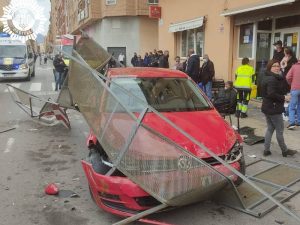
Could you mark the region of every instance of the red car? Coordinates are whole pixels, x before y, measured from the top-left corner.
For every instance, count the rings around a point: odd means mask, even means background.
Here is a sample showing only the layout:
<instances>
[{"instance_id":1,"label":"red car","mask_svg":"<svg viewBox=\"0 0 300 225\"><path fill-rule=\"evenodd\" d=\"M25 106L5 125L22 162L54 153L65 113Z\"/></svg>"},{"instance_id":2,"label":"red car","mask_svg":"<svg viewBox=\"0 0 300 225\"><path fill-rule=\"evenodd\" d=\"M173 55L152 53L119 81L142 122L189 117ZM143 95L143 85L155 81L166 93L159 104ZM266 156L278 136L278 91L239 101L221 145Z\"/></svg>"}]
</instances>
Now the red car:
<instances>
[{"instance_id":1,"label":"red car","mask_svg":"<svg viewBox=\"0 0 300 225\"><path fill-rule=\"evenodd\" d=\"M114 83L107 82L111 91L121 99L123 103L133 111L141 112L137 105L132 102L127 98L118 94L114 84L115 83L132 92L135 95L142 99L191 136L204 145L220 157L226 161L233 167L243 173L245 169L242 146L242 139L220 115L213 106L206 96L201 92L197 86L186 74L179 71L173 70L154 68L115 68L109 70L107 76L109 81L113 79ZM157 200L117 170L110 176L105 175L112 167L112 163L95 135L91 132L87 140L87 145L89 149L89 155L88 159L82 161L83 168L86 174L92 196L98 206L108 212L122 216L129 216L160 204ZM220 163L172 127L165 122L157 119L157 116L150 112L147 112L143 120L144 124L176 143L224 174L230 177L234 182L238 183L241 181L236 176ZM139 141L141 146L147 144L147 137Z\"/></svg>"}]
</instances>

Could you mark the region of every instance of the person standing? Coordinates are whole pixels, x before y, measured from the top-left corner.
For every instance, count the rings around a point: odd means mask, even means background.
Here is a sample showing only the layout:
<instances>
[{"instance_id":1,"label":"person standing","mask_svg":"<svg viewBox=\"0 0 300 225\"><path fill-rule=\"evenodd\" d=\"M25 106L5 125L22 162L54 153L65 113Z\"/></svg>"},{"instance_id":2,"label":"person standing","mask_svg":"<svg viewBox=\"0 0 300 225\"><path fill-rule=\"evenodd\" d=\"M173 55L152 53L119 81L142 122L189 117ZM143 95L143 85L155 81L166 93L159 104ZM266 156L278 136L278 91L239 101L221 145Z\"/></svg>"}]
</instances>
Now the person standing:
<instances>
[{"instance_id":1,"label":"person standing","mask_svg":"<svg viewBox=\"0 0 300 225\"><path fill-rule=\"evenodd\" d=\"M186 71L185 71L189 77L191 77L192 80L198 84L199 83L199 79L200 61L199 56L196 54L195 53L194 49L189 49L188 54L188 58L186 67Z\"/></svg>"},{"instance_id":2,"label":"person standing","mask_svg":"<svg viewBox=\"0 0 300 225\"><path fill-rule=\"evenodd\" d=\"M287 82L291 85L291 98L289 108L289 124L287 128L292 129L296 127L294 126L300 126L300 59L297 63L292 66L288 73L286 77ZM296 118L297 115L297 120Z\"/></svg>"},{"instance_id":3,"label":"person standing","mask_svg":"<svg viewBox=\"0 0 300 225\"><path fill-rule=\"evenodd\" d=\"M138 59L137 54L138 53L134 52L134 56L132 57L131 62L132 66L135 67L137 66L137 61Z\"/></svg>"},{"instance_id":4,"label":"person standing","mask_svg":"<svg viewBox=\"0 0 300 225\"><path fill-rule=\"evenodd\" d=\"M282 42L283 41L279 40L273 44L275 49L274 48L273 59L278 61L281 62L285 55L284 54L284 50L282 46Z\"/></svg>"},{"instance_id":5,"label":"person standing","mask_svg":"<svg viewBox=\"0 0 300 225\"><path fill-rule=\"evenodd\" d=\"M62 85L63 79L63 75L64 77L65 70L67 67L62 58L62 55L56 55L54 59L53 64L55 69L54 73L55 71L55 91L58 91L59 88L60 90Z\"/></svg>"},{"instance_id":6,"label":"person standing","mask_svg":"<svg viewBox=\"0 0 300 225\"><path fill-rule=\"evenodd\" d=\"M203 57L203 62L204 62L200 70L200 78L201 86L204 92L208 97L211 101L212 97L212 82L214 78L215 74L214 64L213 63L209 58L209 57L206 53Z\"/></svg>"},{"instance_id":7,"label":"person standing","mask_svg":"<svg viewBox=\"0 0 300 225\"><path fill-rule=\"evenodd\" d=\"M141 59L141 55L138 55L136 65L136 67L144 67L144 62L142 58Z\"/></svg>"},{"instance_id":8,"label":"person standing","mask_svg":"<svg viewBox=\"0 0 300 225\"><path fill-rule=\"evenodd\" d=\"M253 82L255 72L253 67L249 65L249 59L247 58L243 58L242 61L242 65L238 67L235 73L235 77L236 77L234 84L234 86L238 92L237 99L237 105L236 116L238 117L245 118L247 117L248 105L250 98L252 82Z\"/></svg>"},{"instance_id":9,"label":"person standing","mask_svg":"<svg viewBox=\"0 0 300 225\"><path fill-rule=\"evenodd\" d=\"M177 56L175 58L175 63L173 67L174 70L184 71L183 68L183 63L180 62L180 58L181 57Z\"/></svg>"},{"instance_id":10,"label":"person standing","mask_svg":"<svg viewBox=\"0 0 300 225\"><path fill-rule=\"evenodd\" d=\"M266 156L271 155L270 147L271 143L272 135L276 129L276 135L277 141L281 149L283 157L291 156L297 153L297 151L288 149L285 143L283 135L284 127L283 119L282 114L284 110L284 103L287 97L285 97L284 92L281 87L281 85L283 78L280 73L280 62L273 59L268 62L266 70L265 75L262 82L262 94L263 100L261 110L265 115L267 124L267 130L265 136L264 150L263 155Z\"/></svg>"},{"instance_id":11,"label":"person standing","mask_svg":"<svg viewBox=\"0 0 300 225\"><path fill-rule=\"evenodd\" d=\"M290 91L290 85L287 83L286 78L287 74L293 65L298 61L296 57L294 55L291 49L286 47L285 49L284 47L284 55L285 55L283 59L282 59L280 63L282 72L283 74L284 79L283 82L283 86L285 93L289 93Z\"/></svg>"},{"instance_id":12,"label":"person standing","mask_svg":"<svg viewBox=\"0 0 300 225\"><path fill-rule=\"evenodd\" d=\"M146 52L144 58L144 65L145 67L149 67L151 62L150 56L149 56L148 52Z\"/></svg>"},{"instance_id":13,"label":"person standing","mask_svg":"<svg viewBox=\"0 0 300 225\"><path fill-rule=\"evenodd\" d=\"M158 53L159 54L158 65L159 68L169 68L169 63L168 59L169 57L169 53L166 49L164 52L161 50L159 50Z\"/></svg>"},{"instance_id":14,"label":"person standing","mask_svg":"<svg viewBox=\"0 0 300 225\"><path fill-rule=\"evenodd\" d=\"M121 52L118 57L118 61L123 65L126 65L124 64L125 54L124 56L123 52Z\"/></svg>"}]
</instances>

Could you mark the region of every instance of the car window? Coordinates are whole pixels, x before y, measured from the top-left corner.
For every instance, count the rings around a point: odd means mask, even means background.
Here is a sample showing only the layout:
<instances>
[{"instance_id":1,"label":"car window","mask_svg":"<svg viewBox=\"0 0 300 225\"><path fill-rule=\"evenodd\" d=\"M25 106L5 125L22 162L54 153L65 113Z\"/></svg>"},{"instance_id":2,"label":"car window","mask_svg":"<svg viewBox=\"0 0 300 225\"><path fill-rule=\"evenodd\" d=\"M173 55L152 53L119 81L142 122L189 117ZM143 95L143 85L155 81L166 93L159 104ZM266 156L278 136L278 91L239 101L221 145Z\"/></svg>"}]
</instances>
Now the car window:
<instances>
[{"instance_id":1,"label":"car window","mask_svg":"<svg viewBox=\"0 0 300 225\"><path fill-rule=\"evenodd\" d=\"M128 77L126 78L113 78L114 83L112 83L110 87L112 92L133 112L137 112L143 110L143 106L137 103L133 96L127 95L121 90L116 86L118 85L129 91L142 100L147 103L160 112L170 112L175 111L179 112L207 110L211 109L210 105L202 95L196 86L189 80L185 78L132 78Z\"/></svg>"},{"instance_id":2,"label":"car window","mask_svg":"<svg viewBox=\"0 0 300 225\"><path fill-rule=\"evenodd\" d=\"M0 45L0 58L25 58L26 54L26 46L20 45Z\"/></svg>"}]
</instances>

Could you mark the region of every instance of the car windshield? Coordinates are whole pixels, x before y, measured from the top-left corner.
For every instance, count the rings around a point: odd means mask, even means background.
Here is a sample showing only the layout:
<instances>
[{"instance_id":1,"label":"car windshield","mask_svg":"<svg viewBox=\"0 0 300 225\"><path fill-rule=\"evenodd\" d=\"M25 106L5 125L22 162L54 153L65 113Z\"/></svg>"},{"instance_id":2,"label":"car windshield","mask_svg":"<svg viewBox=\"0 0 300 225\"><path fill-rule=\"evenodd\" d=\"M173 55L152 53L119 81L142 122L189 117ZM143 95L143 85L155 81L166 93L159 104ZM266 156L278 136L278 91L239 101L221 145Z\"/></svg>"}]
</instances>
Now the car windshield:
<instances>
[{"instance_id":1,"label":"car windshield","mask_svg":"<svg viewBox=\"0 0 300 225\"><path fill-rule=\"evenodd\" d=\"M0 57L3 58L25 58L26 54L26 46L18 45L0 45Z\"/></svg>"},{"instance_id":2,"label":"car windshield","mask_svg":"<svg viewBox=\"0 0 300 225\"><path fill-rule=\"evenodd\" d=\"M63 47L62 45L62 50L63 54L64 54L64 58L68 59L70 57L68 55L73 55L72 54L73 46L71 45L64 45ZM66 54L63 53L67 53L68 54L67 56Z\"/></svg>"},{"instance_id":3,"label":"car windshield","mask_svg":"<svg viewBox=\"0 0 300 225\"><path fill-rule=\"evenodd\" d=\"M142 106L134 101L133 97L125 95L123 93L114 83L122 87L129 91L147 103L160 112L170 112L177 111L175 112L197 111L208 110L212 108L199 91L197 87L189 80L185 78L161 78L114 78L113 81L115 82L111 84L111 89L121 101L125 105L133 112L138 112L143 110Z\"/></svg>"}]
</instances>

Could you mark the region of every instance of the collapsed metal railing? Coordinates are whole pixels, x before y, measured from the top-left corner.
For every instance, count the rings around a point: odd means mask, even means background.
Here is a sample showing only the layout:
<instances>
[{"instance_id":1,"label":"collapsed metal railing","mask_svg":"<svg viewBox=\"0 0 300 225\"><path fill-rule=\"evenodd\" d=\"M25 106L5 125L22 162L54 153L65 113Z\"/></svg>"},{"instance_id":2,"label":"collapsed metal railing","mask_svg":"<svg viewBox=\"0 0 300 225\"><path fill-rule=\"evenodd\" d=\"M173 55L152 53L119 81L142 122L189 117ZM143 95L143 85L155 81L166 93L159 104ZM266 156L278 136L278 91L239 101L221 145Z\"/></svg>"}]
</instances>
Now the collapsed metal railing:
<instances>
[{"instance_id":1,"label":"collapsed metal railing","mask_svg":"<svg viewBox=\"0 0 300 225\"><path fill-rule=\"evenodd\" d=\"M116 89L113 93L108 86L114 82L109 80L95 69L101 70L110 57L101 47L88 37L84 37L79 42L71 58L69 82L68 87L73 100L67 99L63 95L59 100L71 103L70 108L77 104L81 112L111 160L116 168L163 204L127 219L116 224L124 224L133 221L169 206L177 206L186 205L200 200L209 194L221 189L227 185L231 186L233 191L236 191L235 187L228 175L233 174L241 178L254 189L273 202L284 211L300 222L300 217L287 208L257 185L250 179L239 172L201 143L145 102L134 95L129 91L115 84ZM154 130L143 122L144 116L148 113L152 113L162 126L170 126L183 136L207 153L226 168L227 173L222 173L211 166L204 161L194 156L188 151ZM137 111L125 104L127 98L135 104Z\"/></svg>"}]
</instances>

